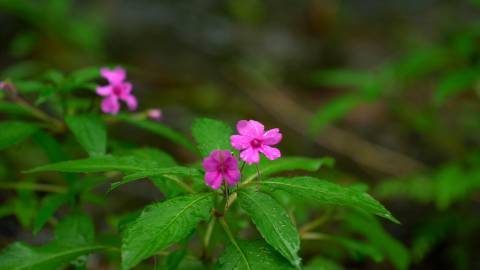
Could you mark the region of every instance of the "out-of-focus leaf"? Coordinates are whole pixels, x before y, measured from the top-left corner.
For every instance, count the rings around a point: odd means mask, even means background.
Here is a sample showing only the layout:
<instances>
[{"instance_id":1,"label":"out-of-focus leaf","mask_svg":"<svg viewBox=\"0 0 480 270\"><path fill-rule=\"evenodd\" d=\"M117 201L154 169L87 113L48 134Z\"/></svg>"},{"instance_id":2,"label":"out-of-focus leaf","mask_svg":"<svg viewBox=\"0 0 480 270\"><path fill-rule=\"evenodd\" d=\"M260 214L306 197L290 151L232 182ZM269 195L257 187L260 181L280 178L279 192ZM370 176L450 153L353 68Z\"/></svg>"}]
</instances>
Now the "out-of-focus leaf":
<instances>
[{"instance_id":1,"label":"out-of-focus leaf","mask_svg":"<svg viewBox=\"0 0 480 270\"><path fill-rule=\"evenodd\" d=\"M50 244L40 247L32 247L22 243L17 242L4 249L0 254L0 270L20 270L22 269L37 270L56 269L67 264L80 256L95 252L100 251L106 248L105 246L97 245L88 245L65 247L57 243Z\"/></svg>"},{"instance_id":2,"label":"out-of-focus leaf","mask_svg":"<svg viewBox=\"0 0 480 270\"><path fill-rule=\"evenodd\" d=\"M291 263L295 268L300 268L300 264L301 260L297 254L300 248L300 238L298 232L287 213L278 202L268 195L260 192L255 192L243 190L238 194L238 199L241 206L248 214L265 240Z\"/></svg>"},{"instance_id":3,"label":"out-of-focus leaf","mask_svg":"<svg viewBox=\"0 0 480 270\"><path fill-rule=\"evenodd\" d=\"M184 258L187 252L188 251L184 248L177 250L168 255L165 259L165 265L163 269L168 270L177 270L179 265Z\"/></svg>"},{"instance_id":4,"label":"out-of-focus leaf","mask_svg":"<svg viewBox=\"0 0 480 270\"><path fill-rule=\"evenodd\" d=\"M353 239L342 237L332 236L328 238L333 241L338 243L348 250L348 251L354 259L359 260L366 256L372 258L375 262L379 262L383 261L384 257L380 249L370 244Z\"/></svg>"},{"instance_id":5,"label":"out-of-focus leaf","mask_svg":"<svg viewBox=\"0 0 480 270\"><path fill-rule=\"evenodd\" d=\"M314 134L324 127L329 125L342 118L364 100L362 97L356 94L350 94L337 97L330 101L326 104L320 107L320 108L313 116L310 122L310 132Z\"/></svg>"},{"instance_id":6,"label":"out-of-focus leaf","mask_svg":"<svg viewBox=\"0 0 480 270\"><path fill-rule=\"evenodd\" d=\"M30 190L17 190L18 197L14 199L13 203L14 209L15 214L20 224L24 227L29 227L32 223L35 216L37 206L38 202L36 197L34 193Z\"/></svg>"},{"instance_id":7,"label":"out-of-focus leaf","mask_svg":"<svg viewBox=\"0 0 480 270\"><path fill-rule=\"evenodd\" d=\"M340 265L336 263L336 262L326 258L320 257L316 257L311 261L306 266L301 269L306 270L343 270L344 268Z\"/></svg>"},{"instance_id":8,"label":"out-of-focus leaf","mask_svg":"<svg viewBox=\"0 0 480 270\"><path fill-rule=\"evenodd\" d=\"M447 100L464 91L469 90L474 83L479 80L480 76L479 75L480 69L476 68L468 68L464 69L458 70L448 74L441 79L435 91L433 96L433 100L435 104L440 105L446 102Z\"/></svg>"},{"instance_id":9,"label":"out-of-focus leaf","mask_svg":"<svg viewBox=\"0 0 480 270\"><path fill-rule=\"evenodd\" d=\"M217 269L222 270L236 269L237 270L253 270L270 269L281 270L294 269L287 260L286 260L266 243L260 240L254 241L235 240L224 252L219 259Z\"/></svg>"},{"instance_id":10,"label":"out-of-focus leaf","mask_svg":"<svg viewBox=\"0 0 480 270\"><path fill-rule=\"evenodd\" d=\"M45 196L41 203L36 217L34 221L33 230L33 234L36 235L53 215L63 204L67 202L68 197L64 194L54 194Z\"/></svg>"},{"instance_id":11,"label":"out-of-focus leaf","mask_svg":"<svg viewBox=\"0 0 480 270\"><path fill-rule=\"evenodd\" d=\"M151 205L145 208L142 214L133 223L129 224L123 235L122 242L122 263L123 269L130 269L135 266L143 260L153 255L157 252L187 237L195 228L199 222L208 218L213 207L213 200L214 198L212 193L202 193L199 194L177 197L164 202Z\"/></svg>"},{"instance_id":12,"label":"out-of-focus leaf","mask_svg":"<svg viewBox=\"0 0 480 270\"><path fill-rule=\"evenodd\" d=\"M324 86L341 87L358 87L362 86L370 81L372 76L371 74L359 71L347 70L321 70L323 71L318 71L312 74L311 80L314 85Z\"/></svg>"},{"instance_id":13,"label":"out-of-focus leaf","mask_svg":"<svg viewBox=\"0 0 480 270\"><path fill-rule=\"evenodd\" d=\"M156 122L147 120L140 120L125 116L119 116L119 118L127 122L140 128L144 129L161 136L183 146L188 150L195 151L195 147L190 140L180 133L161 123Z\"/></svg>"},{"instance_id":14,"label":"out-of-focus leaf","mask_svg":"<svg viewBox=\"0 0 480 270\"><path fill-rule=\"evenodd\" d=\"M2 101L0 99L0 112L3 113L10 115L17 115L28 116L32 114L28 111L28 110L23 107L18 105L15 103L8 102Z\"/></svg>"},{"instance_id":15,"label":"out-of-focus leaf","mask_svg":"<svg viewBox=\"0 0 480 270\"><path fill-rule=\"evenodd\" d=\"M439 69L443 66L449 61L449 57L448 52L445 48L439 47L430 47L426 48L415 50L410 54L405 56L400 62L395 64L394 68L397 78L402 81L408 81L419 78Z\"/></svg>"},{"instance_id":16,"label":"out-of-focus leaf","mask_svg":"<svg viewBox=\"0 0 480 270\"><path fill-rule=\"evenodd\" d=\"M63 245L73 246L85 244L90 244L94 242L95 230L94 225L92 220L89 216L79 213L74 213L65 217L57 226L55 232L55 236L56 240L62 242Z\"/></svg>"},{"instance_id":17,"label":"out-of-focus leaf","mask_svg":"<svg viewBox=\"0 0 480 270\"><path fill-rule=\"evenodd\" d=\"M39 129L34 125L29 123L17 121L7 121L3 122L0 122L0 151L6 148L21 142L29 137Z\"/></svg>"},{"instance_id":18,"label":"out-of-focus leaf","mask_svg":"<svg viewBox=\"0 0 480 270\"><path fill-rule=\"evenodd\" d=\"M366 193L354 188L342 186L337 184L312 177L300 176L301 177L280 178L282 177L268 179L260 181L260 185L268 191L282 190L293 195L300 196L313 200L326 205L334 205L353 208L372 214L380 216L396 223L399 223L383 205Z\"/></svg>"},{"instance_id":19,"label":"out-of-focus leaf","mask_svg":"<svg viewBox=\"0 0 480 270\"><path fill-rule=\"evenodd\" d=\"M333 167L334 163L334 159L329 157L319 158L290 157L283 157L279 159L273 160L269 160L263 157L258 165L261 177L271 176L270 175L289 171L300 170L305 171L314 172L318 170L323 166L329 167ZM248 166L244 168L242 175L243 175L244 181L248 181L257 177L257 172L255 166Z\"/></svg>"},{"instance_id":20,"label":"out-of-focus leaf","mask_svg":"<svg viewBox=\"0 0 480 270\"><path fill-rule=\"evenodd\" d=\"M358 213L349 213L346 217L346 223L350 230L364 235L370 243L376 247L392 262L396 269L401 270L409 269L410 259L409 251L397 240L393 238L387 233L383 229L381 225L374 217Z\"/></svg>"},{"instance_id":21,"label":"out-of-focus leaf","mask_svg":"<svg viewBox=\"0 0 480 270\"><path fill-rule=\"evenodd\" d=\"M101 119L95 116L91 115L78 115L76 116L69 116L65 118L66 123L75 136L79 142L90 156L99 156L104 155L106 151L107 133L104 124Z\"/></svg>"},{"instance_id":22,"label":"out-of-focus leaf","mask_svg":"<svg viewBox=\"0 0 480 270\"><path fill-rule=\"evenodd\" d=\"M196 119L192 127L192 134L196 141L201 154L204 157L209 155L214 150L231 150L230 139L232 132L230 127L226 124L220 121L206 118L202 118L200 119Z\"/></svg>"}]
</instances>

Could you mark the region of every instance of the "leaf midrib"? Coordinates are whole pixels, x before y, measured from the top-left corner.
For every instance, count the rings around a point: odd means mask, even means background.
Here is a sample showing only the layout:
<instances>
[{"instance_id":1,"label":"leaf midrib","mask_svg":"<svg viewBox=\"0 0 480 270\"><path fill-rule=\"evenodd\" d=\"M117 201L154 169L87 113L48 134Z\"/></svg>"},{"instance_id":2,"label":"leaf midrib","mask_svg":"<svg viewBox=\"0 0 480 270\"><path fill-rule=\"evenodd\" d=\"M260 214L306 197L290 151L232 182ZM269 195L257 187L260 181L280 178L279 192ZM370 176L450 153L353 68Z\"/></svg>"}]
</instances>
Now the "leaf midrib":
<instances>
[{"instance_id":1,"label":"leaf midrib","mask_svg":"<svg viewBox=\"0 0 480 270\"><path fill-rule=\"evenodd\" d=\"M271 223L276 233L279 237L281 239L281 243L286 250L289 250L288 246L285 243L286 240L281 236L283 236L278 230L277 226L274 226L274 223L269 222L270 221L270 217L267 212L265 212L261 205L256 202L247 192L242 192L242 194L246 195L260 210L267 218L268 222Z\"/></svg>"},{"instance_id":2,"label":"leaf midrib","mask_svg":"<svg viewBox=\"0 0 480 270\"><path fill-rule=\"evenodd\" d=\"M54 255L50 256L47 257L37 261L34 261L33 264L29 264L16 269L16 270L27 269L37 264L41 264L47 262L47 261L55 259L59 257L79 252L91 250L92 252L97 250L106 249L107 247L108 246L96 245L98 246L93 246L75 249L64 252L58 253Z\"/></svg>"}]
</instances>

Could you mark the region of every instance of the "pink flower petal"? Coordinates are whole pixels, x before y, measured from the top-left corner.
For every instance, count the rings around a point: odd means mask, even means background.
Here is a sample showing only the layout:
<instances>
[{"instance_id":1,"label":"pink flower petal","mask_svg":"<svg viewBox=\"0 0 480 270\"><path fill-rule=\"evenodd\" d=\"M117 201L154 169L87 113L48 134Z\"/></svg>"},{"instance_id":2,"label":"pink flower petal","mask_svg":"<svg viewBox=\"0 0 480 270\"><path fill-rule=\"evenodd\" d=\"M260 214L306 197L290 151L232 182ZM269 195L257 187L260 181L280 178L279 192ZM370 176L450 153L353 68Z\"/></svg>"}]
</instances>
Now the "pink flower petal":
<instances>
[{"instance_id":1,"label":"pink flower petal","mask_svg":"<svg viewBox=\"0 0 480 270\"><path fill-rule=\"evenodd\" d=\"M123 82L126 77L126 72L123 68L119 67L114 68L116 69L111 70L107 68L101 68L100 70L101 76L108 80L110 84L118 84L122 82Z\"/></svg>"},{"instance_id":2,"label":"pink flower petal","mask_svg":"<svg viewBox=\"0 0 480 270\"><path fill-rule=\"evenodd\" d=\"M207 172L210 171L217 171L219 166L219 162L213 158L212 157L208 157L204 159L202 163L203 166Z\"/></svg>"},{"instance_id":3,"label":"pink flower petal","mask_svg":"<svg viewBox=\"0 0 480 270\"><path fill-rule=\"evenodd\" d=\"M205 176L205 180L206 184L213 188L213 189L217 189L221 186L222 182L222 175L216 171L214 172L206 172Z\"/></svg>"},{"instance_id":4,"label":"pink flower petal","mask_svg":"<svg viewBox=\"0 0 480 270\"><path fill-rule=\"evenodd\" d=\"M132 84L129 82L124 82L126 83L122 83L122 91L124 95L129 95L131 92L133 88Z\"/></svg>"},{"instance_id":5,"label":"pink flower petal","mask_svg":"<svg viewBox=\"0 0 480 270\"><path fill-rule=\"evenodd\" d=\"M136 97L132 95L128 95L126 96L122 96L120 99L126 102L129 110L132 111L136 110L138 105Z\"/></svg>"},{"instance_id":6,"label":"pink flower petal","mask_svg":"<svg viewBox=\"0 0 480 270\"><path fill-rule=\"evenodd\" d=\"M260 123L254 120L248 120L250 121L244 120L242 120L237 123L237 129L240 134L241 135L248 136L253 138L257 138L263 136L264 130L264 126Z\"/></svg>"},{"instance_id":7,"label":"pink flower petal","mask_svg":"<svg viewBox=\"0 0 480 270\"><path fill-rule=\"evenodd\" d=\"M280 157L281 157L281 153L279 149L264 145L260 150L269 160L274 160Z\"/></svg>"},{"instance_id":8,"label":"pink flower petal","mask_svg":"<svg viewBox=\"0 0 480 270\"><path fill-rule=\"evenodd\" d=\"M224 175L225 179L228 184L228 185L232 186L236 184L237 184L240 179L241 175L240 176L240 172L237 168L236 170L230 170L226 171Z\"/></svg>"},{"instance_id":9,"label":"pink flower petal","mask_svg":"<svg viewBox=\"0 0 480 270\"><path fill-rule=\"evenodd\" d=\"M102 102L101 104L101 108L103 112L112 114L116 114L118 113L120 109L120 105L118 100L116 96L112 95L111 96L105 97Z\"/></svg>"},{"instance_id":10,"label":"pink flower petal","mask_svg":"<svg viewBox=\"0 0 480 270\"><path fill-rule=\"evenodd\" d=\"M113 87L109 85L105 86L98 86L96 89L96 93L101 96L106 96L111 95L113 91Z\"/></svg>"},{"instance_id":11,"label":"pink flower petal","mask_svg":"<svg viewBox=\"0 0 480 270\"><path fill-rule=\"evenodd\" d=\"M157 121L161 120L162 116L163 115L161 110L159 109L149 109L147 112L148 118L153 120Z\"/></svg>"},{"instance_id":12,"label":"pink flower petal","mask_svg":"<svg viewBox=\"0 0 480 270\"><path fill-rule=\"evenodd\" d=\"M258 163L259 161L259 151L252 148L247 148L247 149L241 152L240 154L240 158L244 161L249 164Z\"/></svg>"},{"instance_id":13,"label":"pink flower petal","mask_svg":"<svg viewBox=\"0 0 480 270\"><path fill-rule=\"evenodd\" d=\"M279 143L282 139L282 134L280 133L278 128L277 128L266 131L263 135L263 143L267 145L274 145Z\"/></svg>"},{"instance_id":14,"label":"pink flower petal","mask_svg":"<svg viewBox=\"0 0 480 270\"><path fill-rule=\"evenodd\" d=\"M251 137L240 135L232 135L230 138L231 143L232 147L238 150L242 150L247 148L250 147L250 143L252 139Z\"/></svg>"}]
</instances>

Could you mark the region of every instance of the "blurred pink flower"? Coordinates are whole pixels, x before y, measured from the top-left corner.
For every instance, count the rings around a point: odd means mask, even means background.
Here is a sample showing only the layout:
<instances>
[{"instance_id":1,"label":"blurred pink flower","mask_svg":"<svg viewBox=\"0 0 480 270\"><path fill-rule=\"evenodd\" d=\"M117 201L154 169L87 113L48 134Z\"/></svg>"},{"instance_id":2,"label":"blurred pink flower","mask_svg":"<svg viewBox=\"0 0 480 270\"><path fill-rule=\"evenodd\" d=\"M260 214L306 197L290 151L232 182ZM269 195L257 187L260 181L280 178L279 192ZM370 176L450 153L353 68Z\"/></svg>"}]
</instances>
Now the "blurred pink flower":
<instances>
[{"instance_id":1,"label":"blurred pink flower","mask_svg":"<svg viewBox=\"0 0 480 270\"><path fill-rule=\"evenodd\" d=\"M103 86L97 86L96 93L101 96L104 96L101 106L102 111L106 113L115 114L119 113L120 107L120 100L126 102L128 109L132 111L137 109L137 101L135 97L131 94L132 88L132 84L125 81L126 76L126 72L122 67L117 67L111 71L107 68L101 68L100 70L101 76L108 80L109 85Z\"/></svg>"},{"instance_id":2,"label":"blurred pink flower","mask_svg":"<svg viewBox=\"0 0 480 270\"><path fill-rule=\"evenodd\" d=\"M159 109L149 109L147 112L148 118L152 120L158 121L161 120L163 114L161 110Z\"/></svg>"},{"instance_id":3,"label":"blurred pink flower","mask_svg":"<svg viewBox=\"0 0 480 270\"><path fill-rule=\"evenodd\" d=\"M5 90L7 84L5 82L1 81L0 82L0 90Z\"/></svg>"},{"instance_id":4,"label":"blurred pink flower","mask_svg":"<svg viewBox=\"0 0 480 270\"><path fill-rule=\"evenodd\" d=\"M240 135L235 135L231 136L231 145L236 149L242 151L240 154L240 158L248 164L259 163L259 152L263 153L269 160L274 160L282 156L280 150L271 146L279 143L282 139L282 134L280 133L278 128L272 129L265 132L263 124L260 123L254 120L242 120L237 123L237 129Z\"/></svg>"},{"instance_id":5,"label":"blurred pink flower","mask_svg":"<svg viewBox=\"0 0 480 270\"><path fill-rule=\"evenodd\" d=\"M203 161L203 166L206 172L205 177L205 183L214 189L218 189L222 184L223 180L225 180L231 186L236 184L240 179L240 172L238 166L238 162L236 158L232 155L230 151L224 150L215 150L210 153L210 156L205 158Z\"/></svg>"}]
</instances>

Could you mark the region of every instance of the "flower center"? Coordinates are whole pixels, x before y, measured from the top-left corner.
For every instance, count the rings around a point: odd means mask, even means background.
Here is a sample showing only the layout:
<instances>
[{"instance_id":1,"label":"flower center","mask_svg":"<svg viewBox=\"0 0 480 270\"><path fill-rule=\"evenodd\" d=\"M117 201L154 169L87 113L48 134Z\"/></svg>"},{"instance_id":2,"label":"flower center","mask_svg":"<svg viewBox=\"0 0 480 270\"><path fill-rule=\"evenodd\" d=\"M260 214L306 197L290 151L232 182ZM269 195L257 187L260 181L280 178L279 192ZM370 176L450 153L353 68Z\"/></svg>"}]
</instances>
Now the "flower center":
<instances>
[{"instance_id":1,"label":"flower center","mask_svg":"<svg viewBox=\"0 0 480 270\"><path fill-rule=\"evenodd\" d=\"M251 147L254 148L260 148L262 145L262 141L257 139L253 139L250 143Z\"/></svg>"},{"instance_id":2,"label":"flower center","mask_svg":"<svg viewBox=\"0 0 480 270\"><path fill-rule=\"evenodd\" d=\"M120 96L122 93L123 92L121 87L117 86L114 86L113 88L113 92L116 96Z\"/></svg>"}]
</instances>

